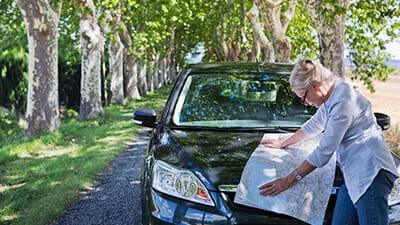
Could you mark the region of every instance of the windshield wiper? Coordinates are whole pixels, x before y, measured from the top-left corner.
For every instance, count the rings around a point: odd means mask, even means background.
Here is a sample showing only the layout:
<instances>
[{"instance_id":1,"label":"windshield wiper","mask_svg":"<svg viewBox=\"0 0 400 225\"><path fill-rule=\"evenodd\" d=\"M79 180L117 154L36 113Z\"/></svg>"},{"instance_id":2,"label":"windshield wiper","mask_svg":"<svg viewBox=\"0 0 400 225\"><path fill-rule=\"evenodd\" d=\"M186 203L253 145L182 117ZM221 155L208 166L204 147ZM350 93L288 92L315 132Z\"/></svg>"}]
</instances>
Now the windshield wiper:
<instances>
[{"instance_id":1,"label":"windshield wiper","mask_svg":"<svg viewBox=\"0 0 400 225\"><path fill-rule=\"evenodd\" d=\"M300 127L285 127L277 126L273 129L282 131L287 132L294 132L300 129Z\"/></svg>"},{"instance_id":2,"label":"windshield wiper","mask_svg":"<svg viewBox=\"0 0 400 225\"><path fill-rule=\"evenodd\" d=\"M268 127L252 128L257 130L266 132L271 133L276 133L274 132L283 133L292 133L297 131L301 127L286 127L277 126L273 127Z\"/></svg>"},{"instance_id":3,"label":"windshield wiper","mask_svg":"<svg viewBox=\"0 0 400 225\"><path fill-rule=\"evenodd\" d=\"M245 128L239 127L241 128L235 127L213 127L195 126L171 126L169 127L170 129L183 130L202 131L233 131L231 132L238 131L255 131L254 128Z\"/></svg>"}]
</instances>

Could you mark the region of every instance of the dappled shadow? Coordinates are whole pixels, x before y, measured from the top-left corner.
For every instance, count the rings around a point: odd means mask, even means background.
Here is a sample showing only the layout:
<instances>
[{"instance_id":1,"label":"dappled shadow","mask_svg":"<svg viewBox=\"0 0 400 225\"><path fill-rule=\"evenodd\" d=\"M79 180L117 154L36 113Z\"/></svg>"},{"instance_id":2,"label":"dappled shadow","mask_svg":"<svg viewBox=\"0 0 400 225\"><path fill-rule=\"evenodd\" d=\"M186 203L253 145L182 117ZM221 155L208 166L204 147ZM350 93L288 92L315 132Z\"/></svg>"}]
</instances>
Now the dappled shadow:
<instances>
[{"instance_id":1,"label":"dappled shadow","mask_svg":"<svg viewBox=\"0 0 400 225\"><path fill-rule=\"evenodd\" d=\"M158 90L156 94L150 94L142 97L142 100L129 100L125 106L115 105L105 108L105 114L99 118L78 122L73 118L67 118L63 120L61 128L53 132L38 134L32 137L15 138L11 137L2 147L0 154L0 224L48 224L59 217L62 213L62 209L69 207L77 198L76 194L80 193L89 200L93 201L97 199L118 199L122 202L112 207L123 212L121 207L128 197L139 200L140 169L145 151L139 150L146 147L147 143L139 138L137 142L132 142L132 137L137 136L140 129L131 123L132 112L139 108L153 108L160 111L172 85ZM120 191L118 195L104 195L98 198L88 193L101 193L108 189L98 185L90 186L94 176L101 180L110 173L114 173L121 165L112 165L98 174L98 172L105 168L114 157L127 147L126 151L116 158L127 160L130 164L119 171L118 179L112 181L116 186L129 188L125 192ZM114 218L105 210L103 219L108 218ZM144 133L144 138L148 137L147 129ZM138 214L139 209L130 210ZM126 179L121 177L122 175L130 177ZM106 201L100 205L107 205ZM138 224L135 220L132 224ZM139 216L134 217L137 221Z\"/></svg>"},{"instance_id":2,"label":"dappled shadow","mask_svg":"<svg viewBox=\"0 0 400 225\"><path fill-rule=\"evenodd\" d=\"M82 193L80 201L64 213L65 214L53 225L73 224L140 224L140 172L143 162L144 155L148 140L147 131L142 131L139 135L135 142L127 146L126 150L117 156L109 166L101 174L93 186L93 189Z\"/></svg>"},{"instance_id":3,"label":"dappled shadow","mask_svg":"<svg viewBox=\"0 0 400 225\"><path fill-rule=\"evenodd\" d=\"M105 167L114 156L123 150L127 142L132 142L132 138L137 131L133 131L131 123L119 125L117 129L122 133L115 135L116 128L112 128L113 123L101 125L108 131L89 136L76 137L60 130L60 135L74 147L75 151L61 151L57 153L56 144L54 154L40 154L27 150L27 154L23 158L15 156L1 158L7 160L7 170L4 166L0 167L0 190L1 206L0 211L2 216L0 223L11 224L47 224L52 220L56 219L62 212L55 210L68 207L76 198L78 192L85 193L92 188L87 187L101 169ZM129 164L119 171L119 175L111 183L120 187L128 187L129 191L117 191L117 196L111 195L112 191L108 191L109 195L105 194L98 200L114 198L121 200L120 206L114 205L115 208L121 207L128 198L140 199L138 195L140 191L134 191L134 186L138 186L139 177L144 151L139 152L139 149L146 146L145 142L139 138L139 144L135 142L128 146L127 150L118 157L126 158ZM119 165L117 160L117 165L113 165L102 172L99 179L111 172L115 172ZM101 193L103 188L95 186L93 191ZM45 216L35 216L35 222L29 218L32 214ZM90 123L85 129L91 129ZM88 197L95 200L99 197ZM143 135L147 137L147 130ZM110 140L109 136L116 137ZM128 177L123 179L121 175ZM104 201L102 204L107 205ZM17 170L12 168L20 168Z\"/></svg>"}]
</instances>

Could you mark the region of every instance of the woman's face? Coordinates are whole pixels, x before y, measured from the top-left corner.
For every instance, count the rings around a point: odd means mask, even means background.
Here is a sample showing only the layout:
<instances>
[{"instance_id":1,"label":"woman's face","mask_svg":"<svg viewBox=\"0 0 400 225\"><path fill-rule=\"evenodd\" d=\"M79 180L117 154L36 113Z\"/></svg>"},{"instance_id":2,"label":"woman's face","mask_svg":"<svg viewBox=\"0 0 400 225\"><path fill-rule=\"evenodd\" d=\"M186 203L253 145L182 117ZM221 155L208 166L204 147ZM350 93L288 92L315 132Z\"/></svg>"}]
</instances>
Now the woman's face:
<instances>
[{"instance_id":1,"label":"woman's face","mask_svg":"<svg viewBox=\"0 0 400 225\"><path fill-rule=\"evenodd\" d=\"M294 90L294 91L299 98L304 99L304 104L307 105L311 105L317 107L318 107L321 105L322 105L324 98L323 99L323 94L319 89L319 85L315 84L312 84L308 89L302 90Z\"/></svg>"}]
</instances>

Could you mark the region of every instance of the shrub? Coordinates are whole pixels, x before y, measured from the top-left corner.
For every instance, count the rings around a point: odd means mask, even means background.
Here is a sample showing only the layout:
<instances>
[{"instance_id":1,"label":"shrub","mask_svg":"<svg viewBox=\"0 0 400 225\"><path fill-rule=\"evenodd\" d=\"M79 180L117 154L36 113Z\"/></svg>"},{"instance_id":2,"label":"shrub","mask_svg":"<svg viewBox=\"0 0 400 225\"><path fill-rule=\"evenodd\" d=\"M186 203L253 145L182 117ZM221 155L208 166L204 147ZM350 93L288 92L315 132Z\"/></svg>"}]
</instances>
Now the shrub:
<instances>
[{"instance_id":1,"label":"shrub","mask_svg":"<svg viewBox=\"0 0 400 225\"><path fill-rule=\"evenodd\" d=\"M16 115L16 114L5 108L1 106L0 107L0 142L4 141L7 136L9 136L13 135L22 130L18 123L18 119Z\"/></svg>"},{"instance_id":2,"label":"shrub","mask_svg":"<svg viewBox=\"0 0 400 225\"><path fill-rule=\"evenodd\" d=\"M390 150L394 152L396 155L400 157L400 124L396 124L386 131L384 133L386 141Z\"/></svg>"}]
</instances>

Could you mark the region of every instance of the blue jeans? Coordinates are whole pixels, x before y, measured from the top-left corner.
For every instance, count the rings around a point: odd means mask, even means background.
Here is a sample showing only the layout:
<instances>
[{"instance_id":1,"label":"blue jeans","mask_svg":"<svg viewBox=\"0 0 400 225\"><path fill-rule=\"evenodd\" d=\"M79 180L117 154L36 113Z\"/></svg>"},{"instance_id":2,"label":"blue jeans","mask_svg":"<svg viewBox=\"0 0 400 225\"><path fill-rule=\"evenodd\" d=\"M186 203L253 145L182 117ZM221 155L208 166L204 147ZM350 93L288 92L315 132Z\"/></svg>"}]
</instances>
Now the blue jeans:
<instances>
[{"instance_id":1,"label":"blue jeans","mask_svg":"<svg viewBox=\"0 0 400 225\"><path fill-rule=\"evenodd\" d=\"M381 170L375 178L373 182L367 190L354 205L349 196L345 184L342 185L338 191L336 203L332 220L332 225L388 225L388 196L392 189L393 183L396 177L391 173L384 170Z\"/></svg>"}]
</instances>

